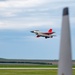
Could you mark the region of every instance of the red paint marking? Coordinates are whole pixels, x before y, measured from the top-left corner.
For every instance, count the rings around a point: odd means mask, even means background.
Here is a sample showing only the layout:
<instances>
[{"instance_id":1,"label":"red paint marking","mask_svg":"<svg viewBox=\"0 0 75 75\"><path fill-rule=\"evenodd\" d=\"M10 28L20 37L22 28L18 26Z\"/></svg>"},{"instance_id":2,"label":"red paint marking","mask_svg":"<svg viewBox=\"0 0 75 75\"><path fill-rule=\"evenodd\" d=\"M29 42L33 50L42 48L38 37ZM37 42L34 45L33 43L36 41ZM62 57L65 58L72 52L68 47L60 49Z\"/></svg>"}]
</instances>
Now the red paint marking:
<instances>
[{"instance_id":1,"label":"red paint marking","mask_svg":"<svg viewBox=\"0 0 75 75\"><path fill-rule=\"evenodd\" d=\"M52 29L49 29L48 32L51 33L52 33Z\"/></svg>"}]
</instances>

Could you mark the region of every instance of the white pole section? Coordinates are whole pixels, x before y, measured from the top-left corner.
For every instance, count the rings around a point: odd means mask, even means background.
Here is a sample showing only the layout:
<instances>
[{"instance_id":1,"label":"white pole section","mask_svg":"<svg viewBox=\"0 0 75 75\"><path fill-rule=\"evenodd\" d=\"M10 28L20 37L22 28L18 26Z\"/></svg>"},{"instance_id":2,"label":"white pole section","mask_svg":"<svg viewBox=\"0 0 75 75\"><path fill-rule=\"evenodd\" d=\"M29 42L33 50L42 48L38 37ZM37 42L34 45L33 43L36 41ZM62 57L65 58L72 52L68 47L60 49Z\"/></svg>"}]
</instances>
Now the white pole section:
<instances>
[{"instance_id":1,"label":"white pole section","mask_svg":"<svg viewBox=\"0 0 75 75\"><path fill-rule=\"evenodd\" d=\"M71 42L70 38L71 40L70 35L70 29L69 16L69 12L67 7L63 9L63 13L62 24L61 35L60 48L59 61L59 62L58 66L59 64L58 69L58 75L72 75L72 63L71 50Z\"/></svg>"}]
</instances>

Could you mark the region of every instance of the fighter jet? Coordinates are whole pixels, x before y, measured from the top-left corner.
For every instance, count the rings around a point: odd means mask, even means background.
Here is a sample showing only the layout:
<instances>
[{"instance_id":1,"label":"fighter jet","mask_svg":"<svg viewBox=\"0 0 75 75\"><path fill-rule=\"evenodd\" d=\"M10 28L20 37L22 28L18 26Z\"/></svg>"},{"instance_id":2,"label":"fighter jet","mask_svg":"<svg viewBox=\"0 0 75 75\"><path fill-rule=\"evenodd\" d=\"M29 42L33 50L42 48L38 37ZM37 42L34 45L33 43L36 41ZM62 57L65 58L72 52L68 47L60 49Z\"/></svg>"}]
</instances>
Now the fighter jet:
<instances>
[{"instance_id":1,"label":"fighter jet","mask_svg":"<svg viewBox=\"0 0 75 75\"><path fill-rule=\"evenodd\" d=\"M52 37L57 36L52 34L56 33L51 30L53 29L49 29L48 32L41 32L38 30L31 31L29 32L34 33L38 36L36 36L37 38L41 37L45 37L45 39L50 38L54 38Z\"/></svg>"}]
</instances>

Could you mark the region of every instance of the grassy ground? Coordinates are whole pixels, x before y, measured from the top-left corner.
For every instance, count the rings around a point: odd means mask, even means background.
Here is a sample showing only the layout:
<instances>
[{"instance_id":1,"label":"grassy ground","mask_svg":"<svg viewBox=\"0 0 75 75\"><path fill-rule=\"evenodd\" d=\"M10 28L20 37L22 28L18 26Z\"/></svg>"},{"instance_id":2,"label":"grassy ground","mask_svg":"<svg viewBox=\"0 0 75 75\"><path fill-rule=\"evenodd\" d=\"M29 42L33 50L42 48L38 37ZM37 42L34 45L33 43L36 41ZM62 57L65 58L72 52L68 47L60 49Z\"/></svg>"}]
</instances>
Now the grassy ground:
<instances>
[{"instance_id":1,"label":"grassy ground","mask_svg":"<svg viewBox=\"0 0 75 75\"><path fill-rule=\"evenodd\" d=\"M0 75L56 75L57 74L57 70L0 70Z\"/></svg>"},{"instance_id":2,"label":"grassy ground","mask_svg":"<svg viewBox=\"0 0 75 75\"><path fill-rule=\"evenodd\" d=\"M59 66L55 65L29 65L19 64L15 65L17 64L0 64L0 68L57 68ZM75 65L73 65L73 68L75 68Z\"/></svg>"},{"instance_id":3,"label":"grassy ground","mask_svg":"<svg viewBox=\"0 0 75 75\"><path fill-rule=\"evenodd\" d=\"M4 65L0 65L0 68L16 68L14 67L19 68L57 68L57 65L16 65L10 64L8 65L4 64L6 65L2 64Z\"/></svg>"},{"instance_id":4,"label":"grassy ground","mask_svg":"<svg viewBox=\"0 0 75 75\"><path fill-rule=\"evenodd\" d=\"M53 69L36 69L38 70L34 69L35 70L31 69L14 69L16 70L12 69L2 69L4 70L0 69L0 75L57 75L57 69L51 70ZM0 65L0 68L57 68L57 65L50 66L48 65ZM75 75L75 69L73 69L73 75ZM72 67L75 68L75 66Z\"/></svg>"},{"instance_id":5,"label":"grassy ground","mask_svg":"<svg viewBox=\"0 0 75 75\"><path fill-rule=\"evenodd\" d=\"M0 75L57 75L57 70L0 70ZM75 75L75 70L73 70L73 75Z\"/></svg>"}]
</instances>

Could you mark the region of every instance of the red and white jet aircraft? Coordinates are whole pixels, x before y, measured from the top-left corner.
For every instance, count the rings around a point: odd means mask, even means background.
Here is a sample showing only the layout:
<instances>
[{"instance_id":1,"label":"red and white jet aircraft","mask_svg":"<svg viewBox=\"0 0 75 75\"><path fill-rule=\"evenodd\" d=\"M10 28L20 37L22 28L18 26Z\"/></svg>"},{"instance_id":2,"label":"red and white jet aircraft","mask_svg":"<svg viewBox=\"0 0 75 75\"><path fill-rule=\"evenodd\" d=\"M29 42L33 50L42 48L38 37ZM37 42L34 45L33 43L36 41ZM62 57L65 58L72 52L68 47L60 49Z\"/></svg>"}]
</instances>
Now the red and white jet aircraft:
<instances>
[{"instance_id":1,"label":"red and white jet aircraft","mask_svg":"<svg viewBox=\"0 0 75 75\"><path fill-rule=\"evenodd\" d=\"M46 39L49 38L53 38L53 36L57 36L52 34L56 33L51 30L53 29L49 29L48 32L41 32L38 30L31 31L31 33L35 33L37 36L36 35L37 39L39 37L45 37Z\"/></svg>"}]
</instances>

